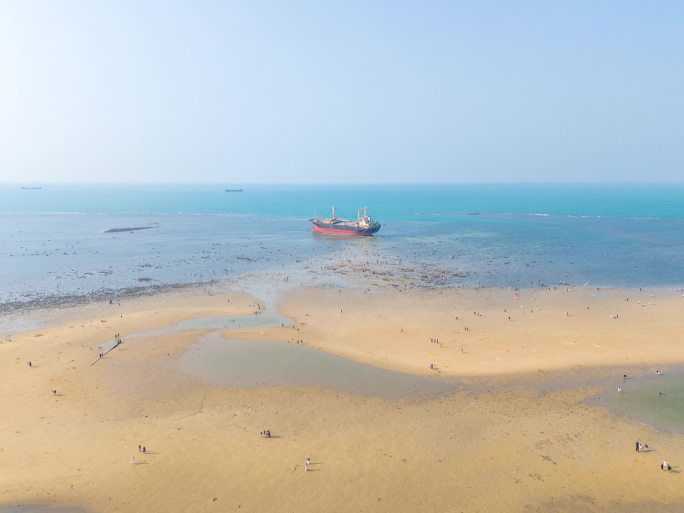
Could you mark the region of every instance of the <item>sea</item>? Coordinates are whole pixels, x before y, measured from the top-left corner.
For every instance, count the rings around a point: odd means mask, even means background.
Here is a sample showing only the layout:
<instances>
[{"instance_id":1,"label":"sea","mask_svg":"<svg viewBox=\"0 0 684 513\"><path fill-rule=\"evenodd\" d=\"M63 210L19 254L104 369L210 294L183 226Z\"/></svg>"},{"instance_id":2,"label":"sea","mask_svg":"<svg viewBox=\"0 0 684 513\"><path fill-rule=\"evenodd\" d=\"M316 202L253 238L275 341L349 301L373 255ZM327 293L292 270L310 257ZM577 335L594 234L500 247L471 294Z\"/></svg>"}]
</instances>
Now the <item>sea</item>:
<instances>
[{"instance_id":1,"label":"sea","mask_svg":"<svg viewBox=\"0 0 684 513\"><path fill-rule=\"evenodd\" d=\"M678 288L684 286L684 183L650 184L491 184L347 185L156 184L137 185L107 184L42 184L40 189L22 188L28 184L0 184L0 313L93 297L106 297L186 285L236 280L254 273L280 272L305 266L312 270L349 263L350 256L362 254L365 259L387 264L389 274L414 270L422 277L415 286L484 286L530 288L542 285L583 284L607 287L649 287ZM368 207L369 214L383 225L379 233L373 238L329 237L311 233L310 217L329 216L332 205L339 216L356 219L357 208ZM226 187L243 192L225 192Z\"/></svg>"}]
</instances>

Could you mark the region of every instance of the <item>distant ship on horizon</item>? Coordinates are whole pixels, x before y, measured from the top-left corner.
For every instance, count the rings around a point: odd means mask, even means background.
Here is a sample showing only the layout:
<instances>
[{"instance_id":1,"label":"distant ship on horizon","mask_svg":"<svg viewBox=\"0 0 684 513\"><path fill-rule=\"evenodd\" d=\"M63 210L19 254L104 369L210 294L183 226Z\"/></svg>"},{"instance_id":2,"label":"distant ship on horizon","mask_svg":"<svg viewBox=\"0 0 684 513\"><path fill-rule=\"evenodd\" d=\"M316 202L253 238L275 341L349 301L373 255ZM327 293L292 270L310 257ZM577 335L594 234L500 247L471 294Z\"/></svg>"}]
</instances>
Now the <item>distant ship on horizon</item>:
<instances>
[{"instance_id":1,"label":"distant ship on horizon","mask_svg":"<svg viewBox=\"0 0 684 513\"><path fill-rule=\"evenodd\" d=\"M243 192L243 189L225 189L225 192Z\"/></svg>"},{"instance_id":2,"label":"distant ship on horizon","mask_svg":"<svg viewBox=\"0 0 684 513\"><path fill-rule=\"evenodd\" d=\"M22 186L21 189L24 190L41 190L42 188L42 186Z\"/></svg>"},{"instance_id":3,"label":"distant ship on horizon","mask_svg":"<svg viewBox=\"0 0 684 513\"><path fill-rule=\"evenodd\" d=\"M316 232L328 233L344 235L356 235L371 236L380 229L381 224L373 220L368 216L366 207L359 209L357 213L357 221L346 220L336 217L335 212L335 207L332 207L332 217L328 219L322 218L314 218L310 219L313 225L312 229Z\"/></svg>"}]
</instances>

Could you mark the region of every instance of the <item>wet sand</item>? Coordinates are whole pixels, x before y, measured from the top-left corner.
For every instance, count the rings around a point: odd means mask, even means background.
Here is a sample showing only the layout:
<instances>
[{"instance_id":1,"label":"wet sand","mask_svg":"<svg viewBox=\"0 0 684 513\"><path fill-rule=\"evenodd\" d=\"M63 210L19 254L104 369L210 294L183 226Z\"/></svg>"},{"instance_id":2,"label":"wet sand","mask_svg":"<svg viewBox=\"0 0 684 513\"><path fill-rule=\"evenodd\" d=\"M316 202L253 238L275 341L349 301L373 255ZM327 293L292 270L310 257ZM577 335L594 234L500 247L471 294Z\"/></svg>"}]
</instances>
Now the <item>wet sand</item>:
<instances>
[{"instance_id":1,"label":"wet sand","mask_svg":"<svg viewBox=\"0 0 684 513\"><path fill-rule=\"evenodd\" d=\"M291 291L281 296L280 310L294 320L293 327L247 325L227 330L212 322L195 321L183 329L164 330L190 319L264 316L260 301L241 292L184 292L51 312L43 328L14 334L11 342L0 343L0 464L11 471L0 474L0 512L24 503L99 512L130 511L168 512L181 511L405 511L613 511L684 510L682 434L664 432L585 401L620 384L623 372L684 362L681 340L684 298L672 292L570 290L528 291L454 289L410 292L328 288ZM360 395L333 387L299 386L228 387L182 368L182 359L207 338L220 335L228 340L257 340L324 351L387 370L463 378L464 389L433 397ZM99 347L119 332L125 342L99 361ZM652 447L648 454L633 451L637 439ZM676 472L660 472L661 459L669 460ZM309 473L303 470L307 456L313 461ZM269 440L258 435L266 428L273 433Z\"/></svg>"}]
</instances>

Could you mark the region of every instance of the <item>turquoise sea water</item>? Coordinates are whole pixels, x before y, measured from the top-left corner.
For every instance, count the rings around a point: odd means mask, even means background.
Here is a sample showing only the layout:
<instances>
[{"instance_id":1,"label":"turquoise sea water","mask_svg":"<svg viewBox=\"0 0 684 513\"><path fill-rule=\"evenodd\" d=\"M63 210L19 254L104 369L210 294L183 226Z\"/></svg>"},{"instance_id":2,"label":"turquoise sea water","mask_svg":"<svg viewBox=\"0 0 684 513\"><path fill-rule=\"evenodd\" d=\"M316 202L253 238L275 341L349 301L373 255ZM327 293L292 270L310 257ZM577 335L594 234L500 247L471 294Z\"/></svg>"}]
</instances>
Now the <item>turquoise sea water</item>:
<instances>
[{"instance_id":1,"label":"turquoise sea water","mask_svg":"<svg viewBox=\"0 0 684 513\"><path fill-rule=\"evenodd\" d=\"M48 298L130 288L232 278L248 272L275 269L325 258L357 251L398 262L404 267L442 269L456 273L439 285L485 285L526 287L563 282L613 286L649 286L678 287L684 285L684 184L574 185L501 184L497 185L285 186L228 184L208 185L44 185L41 190L21 190L21 184L0 186L0 306L19 305ZM367 206L370 214L384 226L373 239L335 239L313 236L308 219L314 215L327 215L334 204L340 216L354 218L357 208ZM113 228L152 227L134 232L106 232ZM226 193L223 189L242 187L243 193Z\"/></svg>"},{"instance_id":2,"label":"turquoise sea water","mask_svg":"<svg viewBox=\"0 0 684 513\"><path fill-rule=\"evenodd\" d=\"M21 190L20 184L0 185L0 214L16 213L149 214L217 214L263 216L282 218L309 218L316 212L326 215L333 204L351 216L359 207L368 206L376 217L385 221L442 222L446 218L475 213L503 215L534 215L623 218L640 219L684 218L684 183L662 184L473 184L451 185L310 185L134 185L45 185L42 190ZM224 188L244 188L243 193L225 193Z\"/></svg>"}]
</instances>

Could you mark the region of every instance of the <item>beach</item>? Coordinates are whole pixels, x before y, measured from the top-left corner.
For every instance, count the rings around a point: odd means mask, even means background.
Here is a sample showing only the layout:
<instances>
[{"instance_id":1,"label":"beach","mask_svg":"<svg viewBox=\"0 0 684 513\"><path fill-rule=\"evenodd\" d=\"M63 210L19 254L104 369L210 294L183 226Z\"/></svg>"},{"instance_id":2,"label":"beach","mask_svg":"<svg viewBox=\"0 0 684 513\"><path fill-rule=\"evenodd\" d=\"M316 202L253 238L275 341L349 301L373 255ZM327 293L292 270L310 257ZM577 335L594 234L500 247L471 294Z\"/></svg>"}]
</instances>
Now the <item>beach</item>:
<instances>
[{"instance_id":1,"label":"beach","mask_svg":"<svg viewBox=\"0 0 684 513\"><path fill-rule=\"evenodd\" d=\"M13 471L0 476L0 512L28 505L40 510L54 508L88 512L149 511L637 511L684 508L684 489L679 481L684 455L682 432L660 429L590 401L599 396L631 393L633 376L667 370L684 362L681 340L684 299L676 290L566 287L536 289L474 288L413 289L356 282L355 286L291 286L263 300L246 279L240 287L203 287L39 312L37 328L14 333L0 344L0 461ZM271 385L224 386L186 370L181 363L198 352L209 335L229 341L269 341L295 351L315 351L343 357L357 365L449 382L451 389L394 396L353 393L333 386ZM636 439L649 445L650 452L634 452ZM660 472L663 458L672 464L673 472ZM100 359L101 347L113 348ZM118 333L123 343L111 345ZM273 317L275 307L284 317Z\"/></svg>"}]
</instances>

